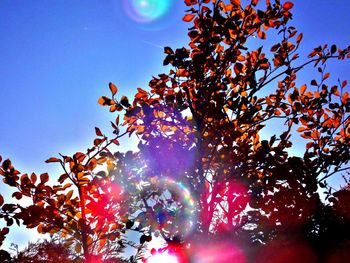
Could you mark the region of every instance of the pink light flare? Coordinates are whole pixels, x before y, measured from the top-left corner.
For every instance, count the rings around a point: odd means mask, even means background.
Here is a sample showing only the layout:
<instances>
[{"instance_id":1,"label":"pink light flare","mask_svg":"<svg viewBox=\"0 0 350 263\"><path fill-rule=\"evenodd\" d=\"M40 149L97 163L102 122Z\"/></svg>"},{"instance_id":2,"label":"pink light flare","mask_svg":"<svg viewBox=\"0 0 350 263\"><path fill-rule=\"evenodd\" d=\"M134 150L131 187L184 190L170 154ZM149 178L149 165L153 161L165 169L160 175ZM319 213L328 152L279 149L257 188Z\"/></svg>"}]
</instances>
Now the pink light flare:
<instances>
[{"instance_id":1,"label":"pink light flare","mask_svg":"<svg viewBox=\"0 0 350 263\"><path fill-rule=\"evenodd\" d=\"M205 245L194 246L193 251L193 260L190 262L199 263L218 263L216 262L225 263L246 263L246 258L243 252L239 247L235 245L230 242L210 242Z\"/></svg>"},{"instance_id":2,"label":"pink light flare","mask_svg":"<svg viewBox=\"0 0 350 263\"><path fill-rule=\"evenodd\" d=\"M169 252L166 252L162 253L156 253L147 259L146 263L180 263L177 257L168 253Z\"/></svg>"}]
</instances>

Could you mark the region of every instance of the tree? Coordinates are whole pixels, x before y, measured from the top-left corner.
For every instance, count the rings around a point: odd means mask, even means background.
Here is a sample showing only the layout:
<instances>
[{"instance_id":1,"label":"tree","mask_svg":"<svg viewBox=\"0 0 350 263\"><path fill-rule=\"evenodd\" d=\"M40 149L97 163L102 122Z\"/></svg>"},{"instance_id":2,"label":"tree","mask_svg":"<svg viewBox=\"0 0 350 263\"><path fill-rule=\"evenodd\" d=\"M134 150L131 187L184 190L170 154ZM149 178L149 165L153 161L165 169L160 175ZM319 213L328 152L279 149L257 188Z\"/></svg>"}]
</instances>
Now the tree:
<instances>
[{"instance_id":1,"label":"tree","mask_svg":"<svg viewBox=\"0 0 350 263\"><path fill-rule=\"evenodd\" d=\"M47 163L55 162L60 164L64 173L58 177L58 184L53 186L48 185L49 176L46 172L38 177L34 172L29 176L25 174L20 175L19 171L15 169L9 159L0 162L1 166L0 170L4 183L18 190L11 195L15 199L29 198L33 203L28 206L23 206L19 203L15 204L4 204L4 199L0 195L0 216L6 220L7 226L11 226L15 220L18 225L22 224L28 228L36 228L40 234L48 233L52 235L58 233L65 238L65 245L74 247L75 253L82 256L88 262L97 262L103 259L115 258L125 248L124 241L125 225L123 221L124 214L129 205L127 195L122 189L112 182L112 178L108 174L108 170L111 164L109 158L114 156L108 151L107 146L113 143L117 143L118 134L113 140L108 140L97 127L96 129L97 137L94 141L94 146L85 153L77 152L71 157L62 155L61 159L53 157L47 159ZM6 226L1 232L2 241L9 230ZM102 164L106 166L107 170L99 169Z\"/></svg>"},{"instance_id":2,"label":"tree","mask_svg":"<svg viewBox=\"0 0 350 263\"><path fill-rule=\"evenodd\" d=\"M284 236L284 240L293 232L295 244L304 237L304 227L322 204L318 192L318 188L325 188L328 199L333 195L325 179L348 169L350 128L349 124L350 100L346 80L334 84L329 82L330 73L326 71L326 64L331 59L340 61L350 57L350 47L338 48L335 44L320 46L311 51L306 61L299 59L298 51L303 35L290 25L293 3L276 0L263 3L253 0L245 4L240 1L184 1L190 8L182 20L193 23L188 32L190 40L189 47L174 50L166 46L164 65L172 67L168 73L160 74L149 82L150 92L139 88L132 103L124 95L119 101L115 98L101 97L99 103L110 107L110 111L124 111L124 124L129 134L135 133L140 139L139 147L140 152L129 157L138 164L142 175L130 175L129 179L137 185L142 181L150 182L138 192L142 212L133 219L140 225L136 228L146 229L151 232L160 231L167 243L196 243L214 236L245 244L266 244ZM171 189L174 185L173 180L185 186L196 204L193 213L197 214L185 228L181 225L185 202L179 202L178 192ZM319 80L311 79L310 84L296 85L298 72L312 67L320 73ZM304 139L305 151L302 156L291 156L288 150L293 142L291 138L296 132ZM266 127L277 125L282 129L268 138L260 138L261 131ZM265 40L269 36L277 41L268 48ZM125 161L118 158L116 169ZM310 262L317 258L310 254ZM298 253L296 260L304 255Z\"/></svg>"},{"instance_id":3,"label":"tree","mask_svg":"<svg viewBox=\"0 0 350 263\"><path fill-rule=\"evenodd\" d=\"M347 82L330 83L330 75L325 66L329 60L343 60L350 57L350 47L340 48L333 44L320 46L311 51L306 61L299 59L298 51L303 35L290 25L292 2L268 1L262 4L258 1L186 0L185 4L191 8L182 20L192 24L188 33L190 40L189 47L175 49L166 46L164 65L170 67L170 71L151 78L149 91L139 88L132 102L125 96L117 99L118 88L113 84L108 84L113 97L103 96L97 101L112 112L122 112L123 123L119 124L119 115L112 124L114 137L109 139L97 128L93 147L84 153L79 152L70 157L50 158L46 162L58 162L65 172L58 178L59 186L48 186L48 174L42 174L38 183L36 175L21 175L8 160L3 161L0 171L5 183L19 190L12 196L19 199L27 195L34 203L26 208L15 204L4 204L1 198L2 216L10 226L13 219L31 228L36 227L43 233L61 233L87 261L107 259L109 254L120 250L126 244L121 235L126 231L141 232L139 251L155 236L161 235L167 243L166 249L178 255L183 262L193 261L203 262L221 250L231 252L221 254L220 262L247 262L271 262L271 253L275 252L277 244L283 247L275 258L279 262L297 262L303 259L314 262L323 258L315 250L321 247L315 240L324 234L315 230L320 227L327 232L332 216L341 221L341 215L332 212L340 209L344 195L333 193L327 182L328 178L347 169L350 156L350 101ZM112 153L111 145L118 145L120 137L134 134L139 138L139 152ZM320 80L311 79L309 84L297 85L298 73L308 67L320 73ZM297 134L304 138L305 152L300 156L292 156L288 150L293 144L292 136ZM268 138L262 138L261 131L277 124L281 128ZM328 206L321 202L318 188L326 189ZM271 46L266 43L266 37L276 40ZM5 236L9 230L5 228L0 233ZM350 238L346 233L344 242Z\"/></svg>"}]
</instances>

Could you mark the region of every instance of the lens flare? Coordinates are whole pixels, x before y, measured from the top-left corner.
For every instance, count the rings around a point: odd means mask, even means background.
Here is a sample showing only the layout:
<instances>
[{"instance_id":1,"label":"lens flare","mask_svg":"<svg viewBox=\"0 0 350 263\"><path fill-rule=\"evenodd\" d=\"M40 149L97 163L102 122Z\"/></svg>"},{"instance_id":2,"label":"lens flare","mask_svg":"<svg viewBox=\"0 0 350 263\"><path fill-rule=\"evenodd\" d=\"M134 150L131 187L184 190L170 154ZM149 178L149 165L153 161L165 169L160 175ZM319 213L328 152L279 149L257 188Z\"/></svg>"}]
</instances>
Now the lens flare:
<instances>
[{"instance_id":1,"label":"lens flare","mask_svg":"<svg viewBox=\"0 0 350 263\"><path fill-rule=\"evenodd\" d=\"M172 0L124 0L124 9L130 18L139 23L149 23L154 21L160 19L170 12L173 2Z\"/></svg>"},{"instance_id":2,"label":"lens flare","mask_svg":"<svg viewBox=\"0 0 350 263\"><path fill-rule=\"evenodd\" d=\"M170 255L169 253L165 252L163 253L156 253L156 254L151 256L148 260L147 258L147 263L179 263L179 262L176 256Z\"/></svg>"},{"instance_id":3,"label":"lens flare","mask_svg":"<svg viewBox=\"0 0 350 263\"><path fill-rule=\"evenodd\" d=\"M214 263L218 262L223 263L247 263L246 258L243 252L239 247L235 245L230 242L212 242L208 241L205 245L201 244L200 245L194 244L193 251L193 258L192 262L197 263Z\"/></svg>"},{"instance_id":4,"label":"lens flare","mask_svg":"<svg viewBox=\"0 0 350 263\"><path fill-rule=\"evenodd\" d=\"M187 187L183 183L177 182L171 179L167 178L162 180L161 184L164 189L167 189L171 195L172 198L175 202L171 208L172 211L174 211L174 221L172 225L173 231L178 235L184 237L190 234L194 224L196 220L196 209L195 205L196 203L192 195Z\"/></svg>"}]
</instances>

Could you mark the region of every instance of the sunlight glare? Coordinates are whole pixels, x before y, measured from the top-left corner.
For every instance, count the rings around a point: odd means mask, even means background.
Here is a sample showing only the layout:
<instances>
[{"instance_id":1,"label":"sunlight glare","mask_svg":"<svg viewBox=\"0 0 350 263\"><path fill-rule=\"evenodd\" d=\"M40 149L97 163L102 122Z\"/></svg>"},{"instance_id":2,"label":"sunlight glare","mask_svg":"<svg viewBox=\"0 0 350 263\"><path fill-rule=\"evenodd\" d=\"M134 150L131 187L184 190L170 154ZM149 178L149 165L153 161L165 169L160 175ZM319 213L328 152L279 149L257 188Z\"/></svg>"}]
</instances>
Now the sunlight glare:
<instances>
[{"instance_id":1,"label":"sunlight glare","mask_svg":"<svg viewBox=\"0 0 350 263\"><path fill-rule=\"evenodd\" d=\"M179 263L178 258L174 256L167 253L156 253L156 254L150 257L147 261L147 263Z\"/></svg>"}]
</instances>

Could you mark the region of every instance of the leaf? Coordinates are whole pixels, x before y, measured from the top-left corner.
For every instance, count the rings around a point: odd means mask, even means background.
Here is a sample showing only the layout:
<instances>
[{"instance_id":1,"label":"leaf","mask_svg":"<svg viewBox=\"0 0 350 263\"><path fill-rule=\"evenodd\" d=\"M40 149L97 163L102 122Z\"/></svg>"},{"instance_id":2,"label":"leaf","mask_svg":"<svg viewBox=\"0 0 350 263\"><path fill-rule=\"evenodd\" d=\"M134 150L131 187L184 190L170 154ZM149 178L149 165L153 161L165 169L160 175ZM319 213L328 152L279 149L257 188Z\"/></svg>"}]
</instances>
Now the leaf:
<instances>
[{"instance_id":1,"label":"leaf","mask_svg":"<svg viewBox=\"0 0 350 263\"><path fill-rule=\"evenodd\" d=\"M37 177L35 173L32 173L30 177L31 180L34 185L37 179Z\"/></svg>"},{"instance_id":2,"label":"leaf","mask_svg":"<svg viewBox=\"0 0 350 263\"><path fill-rule=\"evenodd\" d=\"M327 73L323 76L323 80L325 80L329 78L330 74L331 73Z\"/></svg>"},{"instance_id":3,"label":"leaf","mask_svg":"<svg viewBox=\"0 0 350 263\"><path fill-rule=\"evenodd\" d=\"M49 175L46 173L44 173L40 175L40 179L42 184L46 183L49 179Z\"/></svg>"},{"instance_id":4,"label":"leaf","mask_svg":"<svg viewBox=\"0 0 350 263\"><path fill-rule=\"evenodd\" d=\"M266 33L264 31L260 30L258 33L258 37L261 39L266 39Z\"/></svg>"},{"instance_id":5,"label":"leaf","mask_svg":"<svg viewBox=\"0 0 350 263\"><path fill-rule=\"evenodd\" d=\"M131 106L127 97L126 96L122 96L120 100L120 104L127 108L130 106Z\"/></svg>"},{"instance_id":6,"label":"leaf","mask_svg":"<svg viewBox=\"0 0 350 263\"><path fill-rule=\"evenodd\" d=\"M196 4L199 2L196 0L185 0L185 4L188 6L191 6Z\"/></svg>"},{"instance_id":7,"label":"leaf","mask_svg":"<svg viewBox=\"0 0 350 263\"><path fill-rule=\"evenodd\" d=\"M251 0L251 4L254 6L256 6L257 5L259 0Z\"/></svg>"},{"instance_id":8,"label":"leaf","mask_svg":"<svg viewBox=\"0 0 350 263\"><path fill-rule=\"evenodd\" d=\"M299 44L300 44L301 41L303 37L303 36L302 32L301 35L300 33L296 39L296 43Z\"/></svg>"},{"instance_id":9,"label":"leaf","mask_svg":"<svg viewBox=\"0 0 350 263\"><path fill-rule=\"evenodd\" d=\"M2 206L4 202L4 199L2 195L0 193L0 206Z\"/></svg>"},{"instance_id":10,"label":"leaf","mask_svg":"<svg viewBox=\"0 0 350 263\"><path fill-rule=\"evenodd\" d=\"M8 234L9 232L9 228L5 227L1 230L1 234L4 235Z\"/></svg>"},{"instance_id":11,"label":"leaf","mask_svg":"<svg viewBox=\"0 0 350 263\"><path fill-rule=\"evenodd\" d=\"M240 75L238 74L242 73L243 69L243 64L239 63L235 63L234 67L234 71L236 75Z\"/></svg>"},{"instance_id":12,"label":"leaf","mask_svg":"<svg viewBox=\"0 0 350 263\"><path fill-rule=\"evenodd\" d=\"M115 138L112 142L117 145L120 145L119 141L116 139Z\"/></svg>"},{"instance_id":13,"label":"leaf","mask_svg":"<svg viewBox=\"0 0 350 263\"><path fill-rule=\"evenodd\" d=\"M240 6L241 5L241 1L239 0L230 0L231 4L233 4L235 6Z\"/></svg>"},{"instance_id":14,"label":"leaf","mask_svg":"<svg viewBox=\"0 0 350 263\"><path fill-rule=\"evenodd\" d=\"M166 54L170 54L168 55L173 54L174 54L174 52L170 47L166 46L165 48L164 46L164 53ZM139 92L139 87L138 90Z\"/></svg>"},{"instance_id":15,"label":"leaf","mask_svg":"<svg viewBox=\"0 0 350 263\"><path fill-rule=\"evenodd\" d=\"M94 143L94 146L96 146L100 145L103 141L104 140L100 139L96 138L93 143Z\"/></svg>"},{"instance_id":16,"label":"leaf","mask_svg":"<svg viewBox=\"0 0 350 263\"><path fill-rule=\"evenodd\" d=\"M66 195L66 200L70 200L73 194L74 190L70 190Z\"/></svg>"},{"instance_id":17,"label":"leaf","mask_svg":"<svg viewBox=\"0 0 350 263\"><path fill-rule=\"evenodd\" d=\"M103 249L105 245L107 240L106 239L102 239L99 241L99 245L97 251L99 252Z\"/></svg>"},{"instance_id":18,"label":"leaf","mask_svg":"<svg viewBox=\"0 0 350 263\"><path fill-rule=\"evenodd\" d=\"M331 47L331 54L334 54L337 50L337 46L333 44Z\"/></svg>"},{"instance_id":19,"label":"leaf","mask_svg":"<svg viewBox=\"0 0 350 263\"><path fill-rule=\"evenodd\" d=\"M105 96L103 96L98 99L98 103L103 106L109 106L115 104L114 101L113 101L109 98Z\"/></svg>"},{"instance_id":20,"label":"leaf","mask_svg":"<svg viewBox=\"0 0 350 263\"><path fill-rule=\"evenodd\" d=\"M341 85L342 89L343 88L347 85L347 81L345 80L344 80Z\"/></svg>"},{"instance_id":21,"label":"leaf","mask_svg":"<svg viewBox=\"0 0 350 263\"><path fill-rule=\"evenodd\" d=\"M61 162L61 160L55 157L52 157L48 159L44 162L48 163L57 162Z\"/></svg>"},{"instance_id":22,"label":"leaf","mask_svg":"<svg viewBox=\"0 0 350 263\"><path fill-rule=\"evenodd\" d=\"M77 243L75 246L75 252L77 253L81 253L81 251L82 247L80 243Z\"/></svg>"},{"instance_id":23,"label":"leaf","mask_svg":"<svg viewBox=\"0 0 350 263\"><path fill-rule=\"evenodd\" d=\"M69 176L65 173L63 174L59 177L58 182L62 184L68 177Z\"/></svg>"},{"instance_id":24,"label":"leaf","mask_svg":"<svg viewBox=\"0 0 350 263\"><path fill-rule=\"evenodd\" d=\"M111 82L109 84L109 88L113 96L118 92L118 89L116 85Z\"/></svg>"},{"instance_id":25,"label":"leaf","mask_svg":"<svg viewBox=\"0 0 350 263\"><path fill-rule=\"evenodd\" d=\"M179 69L176 71L176 75L180 77L187 77L188 75L188 71L185 69Z\"/></svg>"},{"instance_id":26,"label":"leaf","mask_svg":"<svg viewBox=\"0 0 350 263\"><path fill-rule=\"evenodd\" d=\"M95 127L95 132L97 136L103 136L102 132L101 131L98 127Z\"/></svg>"},{"instance_id":27,"label":"leaf","mask_svg":"<svg viewBox=\"0 0 350 263\"><path fill-rule=\"evenodd\" d=\"M12 197L14 197L18 200L20 200L22 197L22 193L18 192L14 192L12 195Z\"/></svg>"},{"instance_id":28,"label":"leaf","mask_svg":"<svg viewBox=\"0 0 350 263\"><path fill-rule=\"evenodd\" d=\"M73 158L79 163L81 163L86 157L86 155L85 154L81 152L78 152L74 154Z\"/></svg>"},{"instance_id":29,"label":"leaf","mask_svg":"<svg viewBox=\"0 0 350 263\"><path fill-rule=\"evenodd\" d=\"M304 94L307 88L307 85L305 84L301 86L300 89L300 94Z\"/></svg>"},{"instance_id":30,"label":"leaf","mask_svg":"<svg viewBox=\"0 0 350 263\"><path fill-rule=\"evenodd\" d=\"M350 93L346 92L342 95L342 102L343 104L347 104L347 102L349 98L349 94Z\"/></svg>"},{"instance_id":31,"label":"leaf","mask_svg":"<svg viewBox=\"0 0 350 263\"><path fill-rule=\"evenodd\" d=\"M183 18L182 20L186 22L188 22L192 21L195 16L195 14L186 14Z\"/></svg>"},{"instance_id":32,"label":"leaf","mask_svg":"<svg viewBox=\"0 0 350 263\"><path fill-rule=\"evenodd\" d=\"M288 1L289 2L285 2L283 5L283 9L286 11L291 10L289 9L293 8L294 4L293 3Z\"/></svg>"},{"instance_id":33,"label":"leaf","mask_svg":"<svg viewBox=\"0 0 350 263\"><path fill-rule=\"evenodd\" d=\"M311 83L312 86L318 86L317 82L315 81L317 80L312 80Z\"/></svg>"},{"instance_id":34,"label":"leaf","mask_svg":"<svg viewBox=\"0 0 350 263\"><path fill-rule=\"evenodd\" d=\"M2 167L5 171L11 168L12 165L10 160L8 159L7 159L2 163Z\"/></svg>"}]
</instances>

